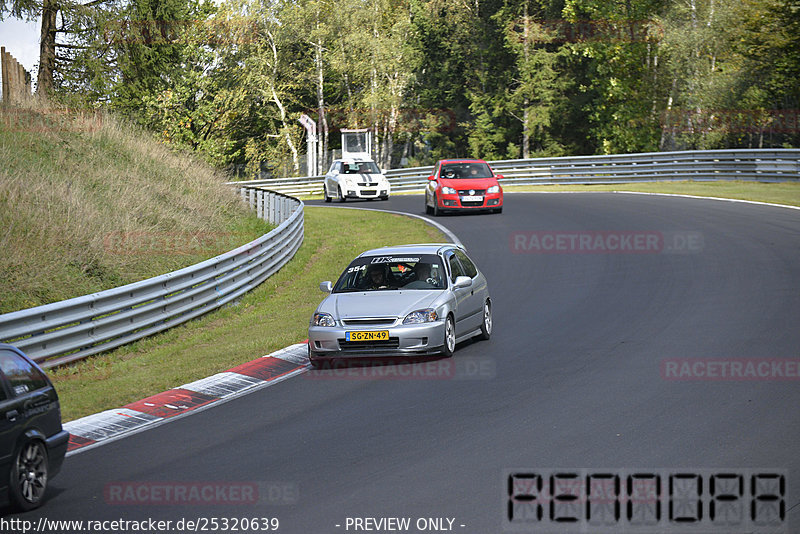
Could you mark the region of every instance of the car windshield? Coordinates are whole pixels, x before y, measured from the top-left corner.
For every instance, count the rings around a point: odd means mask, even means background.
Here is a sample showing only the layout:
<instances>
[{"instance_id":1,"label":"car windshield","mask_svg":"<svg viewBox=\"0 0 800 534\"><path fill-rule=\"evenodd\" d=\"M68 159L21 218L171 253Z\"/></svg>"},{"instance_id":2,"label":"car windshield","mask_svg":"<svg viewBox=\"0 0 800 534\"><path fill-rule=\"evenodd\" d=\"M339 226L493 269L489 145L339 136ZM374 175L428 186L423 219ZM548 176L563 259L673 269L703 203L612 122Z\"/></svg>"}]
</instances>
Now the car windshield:
<instances>
[{"instance_id":1,"label":"car windshield","mask_svg":"<svg viewBox=\"0 0 800 534\"><path fill-rule=\"evenodd\" d=\"M417 255L376 256L360 257L353 261L340 277L333 289L333 293L394 290L400 289L407 290L432 290L445 288L442 260L436 255Z\"/></svg>"},{"instance_id":2,"label":"car windshield","mask_svg":"<svg viewBox=\"0 0 800 534\"><path fill-rule=\"evenodd\" d=\"M370 161L357 161L353 162L343 162L341 173L344 174L380 174L380 170L374 162Z\"/></svg>"},{"instance_id":3,"label":"car windshield","mask_svg":"<svg viewBox=\"0 0 800 534\"><path fill-rule=\"evenodd\" d=\"M440 176L449 179L470 179L489 178L493 177L492 171L486 163L480 162L465 162L461 163L453 163L443 164Z\"/></svg>"}]
</instances>

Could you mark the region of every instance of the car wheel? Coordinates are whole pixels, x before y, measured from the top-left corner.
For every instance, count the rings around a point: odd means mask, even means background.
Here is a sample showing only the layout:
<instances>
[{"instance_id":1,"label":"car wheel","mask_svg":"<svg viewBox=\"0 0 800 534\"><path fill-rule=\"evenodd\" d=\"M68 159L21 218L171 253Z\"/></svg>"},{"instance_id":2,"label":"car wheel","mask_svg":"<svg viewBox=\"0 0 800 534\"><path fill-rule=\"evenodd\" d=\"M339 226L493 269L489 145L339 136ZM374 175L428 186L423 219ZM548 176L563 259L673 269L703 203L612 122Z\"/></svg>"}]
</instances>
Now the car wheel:
<instances>
[{"instance_id":1,"label":"car wheel","mask_svg":"<svg viewBox=\"0 0 800 534\"><path fill-rule=\"evenodd\" d=\"M432 214L435 216L439 216L442 214L442 210L438 207L438 200L436 196L434 194L434 202L432 210Z\"/></svg>"},{"instance_id":2,"label":"car wheel","mask_svg":"<svg viewBox=\"0 0 800 534\"><path fill-rule=\"evenodd\" d=\"M324 202L329 203L332 201L332 198L328 195L327 190L327 186L324 185L323 188Z\"/></svg>"},{"instance_id":3,"label":"car wheel","mask_svg":"<svg viewBox=\"0 0 800 534\"><path fill-rule=\"evenodd\" d=\"M12 503L18 508L24 511L31 510L38 507L42 504L48 481L48 463L47 454L44 444L38 440L28 440L20 447L10 471L9 490Z\"/></svg>"},{"instance_id":4,"label":"car wheel","mask_svg":"<svg viewBox=\"0 0 800 534\"><path fill-rule=\"evenodd\" d=\"M380 199L385 201L389 199L389 196L387 195L383 195L385 196L381 196Z\"/></svg>"},{"instance_id":5,"label":"car wheel","mask_svg":"<svg viewBox=\"0 0 800 534\"><path fill-rule=\"evenodd\" d=\"M502 207L501 207L491 210L494 211L492 212L497 214L502 213L503 209Z\"/></svg>"},{"instance_id":6,"label":"car wheel","mask_svg":"<svg viewBox=\"0 0 800 534\"><path fill-rule=\"evenodd\" d=\"M491 334L492 330L492 318L491 303L489 299L487 299L484 304L483 317L483 321L480 328L481 332L477 337L482 340L486 340L490 339Z\"/></svg>"},{"instance_id":7,"label":"car wheel","mask_svg":"<svg viewBox=\"0 0 800 534\"><path fill-rule=\"evenodd\" d=\"M338 195L338 200L340 203L344 203L345 202L345 198L343 194L340 186L337 187Z\"/></svg>"},{"instance_id":8,"label":"car wheel","mask_svg":"<svg viewBox=\"0 0 800 534\"><path fill-rule=\"evenodd\" d=\"M449 314L445 322L444 341L442 350L442 354L446 357L451 357L455 351L456 339L453 316Z\"/></svg>"},{"instance_id":9,"label":"car wheel","mask_svg":"<svg viewBox=\"0 0 800 534\"><path fill-rule=\"evenodd\" d=\"M433 213L433 209L428 203L428 196L426 192L425 197L425 213L429 215L431 215Z\"/></svg>"}]
</instances>

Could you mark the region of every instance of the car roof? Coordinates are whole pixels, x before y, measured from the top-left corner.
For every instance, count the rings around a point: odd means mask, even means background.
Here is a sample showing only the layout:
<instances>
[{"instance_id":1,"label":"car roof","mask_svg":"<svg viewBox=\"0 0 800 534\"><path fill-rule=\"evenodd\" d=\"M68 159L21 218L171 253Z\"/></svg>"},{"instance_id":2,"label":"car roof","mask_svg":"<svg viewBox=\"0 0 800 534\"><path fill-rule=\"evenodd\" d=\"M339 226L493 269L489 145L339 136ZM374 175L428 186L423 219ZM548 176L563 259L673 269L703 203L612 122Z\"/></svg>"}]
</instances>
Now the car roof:
<instances>
[{"instance_id":1,"label":"car roof","mask_svg":"<svg viewBox=\"0 0 800 534\"><path fill-rule=\"evenodd\" d=\"M384 255L411 254L436 254L441 250L445 248L459 248L465 250L463 246L460 246L453 243L427 243L425 244L414 244L390 246L373 249L361 253L359 257L367 256Z\"/></svg>"},{"instance_id":2,"label":"car roof","mask_svg":"<svg viewBox=\"0 0 800 534\"><path fill-rule=\"evenodd\" d=\"M340 162L374 162L374 160L367 156L351 156L349 157L335 159L333 163Z\"/></svg>"},{"instance_id":3,"label":"car roof","mask_svg":"<svg viewBox=\"0 0 800 534\"><path fill-rule=\"evenodd\" d=\"M438 162L444 164L451 163L488 163L484 160L480 159L443 159Z\"/></svg>"},{"instance_id":4,"label":"car roof","mask_svg":"<svg viewBox=\"0 0 800 534\"><path fill-rule=\"evenodd\" d=\"M22 351L13 345L4 343L0 343L0 349L8 349L21 354L25 355Z\"/></svg>"},{"instance_id":5,"label":"car roof","mask_svg":"<svg viewBox=\"0 0 800 534\"><path fill-rule=\"evenodd\" d=\"M23 351L17 347L11 344L4 343L0 343L0 349L5 350L9 350L13 352L27 360L35 365L41 369L41 366L34 360L30 357Z\"/></svg>"}]
</instances>

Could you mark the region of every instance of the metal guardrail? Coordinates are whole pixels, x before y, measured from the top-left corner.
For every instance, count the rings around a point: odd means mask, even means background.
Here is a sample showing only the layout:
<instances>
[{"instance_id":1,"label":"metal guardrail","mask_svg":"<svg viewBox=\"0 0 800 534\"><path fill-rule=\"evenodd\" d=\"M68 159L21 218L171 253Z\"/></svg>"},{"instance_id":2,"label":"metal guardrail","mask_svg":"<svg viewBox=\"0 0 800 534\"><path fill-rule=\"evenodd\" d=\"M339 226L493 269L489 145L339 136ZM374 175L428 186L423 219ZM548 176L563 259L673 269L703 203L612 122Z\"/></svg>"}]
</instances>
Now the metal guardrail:
<instances>
[{"instance_id":1,"label":"metal guardrail","mask_svg":"<svg viewBox=\"0 0 800 534\"><path fill-rule=\"evenodd\" d=\"M45 368L75 361L168 329L220 307L254 288L277 271L291 259L303 241L304 231L303 202L276 192L245 186L240 191L242 198L257 212L258 216L278 226L264 236L221 255L177 271L113 289L45 305L0 315L0 340L15 345Z\"/></svg>"},{"instance_id":2,"label":"metal guardrail","mask_svg":"<svg viewBox=\"0 0 800 534\"><path fill-rule=\"evenodd\" d=\"M519 185L598 184L665 181L714 181L735 180L771 182L800 180L800 149L732 149L720 150L665 152L595 156L583 156L493 161L489 162L495 171L504 176L499 182L504 186ZM300 196L321 194L323 176L230 182L231 185L267 186L272 190ZM384 171L392 186L392 191L421 191L434 167L418 167Z\"/></svg>"}]
</instances>

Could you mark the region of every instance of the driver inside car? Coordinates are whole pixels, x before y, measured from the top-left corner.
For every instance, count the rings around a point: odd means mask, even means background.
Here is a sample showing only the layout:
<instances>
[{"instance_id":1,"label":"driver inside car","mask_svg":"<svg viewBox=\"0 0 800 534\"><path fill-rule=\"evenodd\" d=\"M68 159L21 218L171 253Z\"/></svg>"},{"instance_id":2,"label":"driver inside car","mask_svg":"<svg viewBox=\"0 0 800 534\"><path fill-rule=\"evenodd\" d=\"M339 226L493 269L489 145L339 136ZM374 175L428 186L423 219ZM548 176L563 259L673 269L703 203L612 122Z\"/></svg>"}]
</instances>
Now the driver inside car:
<instances>
[{"instance_id":1,"label":"driver inside car","mask_svg":"<svg viewBox=\"0 0 800 534\"><path fill-rule=\"evenodd\" d=\"M432 271L432 265L429 263L417 262L413 268L414 280L424 282L434 287L439 287L439 283L438 272L436 275Z\"/></svg>"},{"instance_id":2,"label":"driver inside car","mask_svg":"<svg viewBox=\"0 0 800 534\"><path fill-rule=\"evenodd\" d=\"M368 289L382 289L389 288L390 284L387 279L384 267L380 265L369 265L365 278Z\"/></svg>"}]
</instances>

